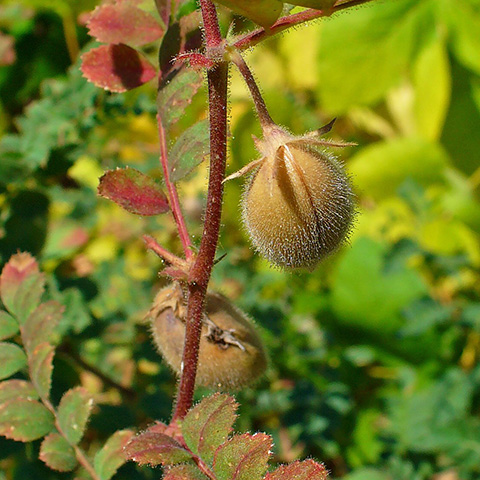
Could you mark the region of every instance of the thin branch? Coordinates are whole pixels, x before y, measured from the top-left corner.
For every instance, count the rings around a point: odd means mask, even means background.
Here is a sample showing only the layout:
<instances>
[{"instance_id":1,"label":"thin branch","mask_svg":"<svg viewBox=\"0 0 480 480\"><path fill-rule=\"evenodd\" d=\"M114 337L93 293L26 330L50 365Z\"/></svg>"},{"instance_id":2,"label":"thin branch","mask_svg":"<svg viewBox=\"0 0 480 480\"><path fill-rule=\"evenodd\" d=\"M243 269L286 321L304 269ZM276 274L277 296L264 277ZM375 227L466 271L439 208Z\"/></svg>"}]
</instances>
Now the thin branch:
<instances>
[{"instance_id":1,"label":"thin branch","mask_svg":"<svg viewBox=\"0 0 480 480\"><path fill-rule=\"evenodd\" d=\"M143 239L147 248L155 253L166 262L177 267L182 268L187 266L187 262L173 254L160 245L154 238L148 235L143 235Z\"/></svg>"},{"instance_id":2,"label":"thin branch","mask_svg":"<svg viewBox=\"0 0 480 480\"><path fill-rule=\"evenodd\" d=\"M263 98L253 75L247 64L239 52L233 49L230 54L231 59L238 68L244 79L249 89L256 108L260 123L263 129L267 128L275 124L274 123L269 113Z\"/></svg>"},{"instance_id":3,"label":"thin branch","mask_svg":"<svg viewBox=\"0 0 480 480\"><path fill-rule=\"evenodd\" d=\"M181 209L177 191L175 186L171 179L168 164L168 157L165 130L159 114L157 114L157 122L159 135L160 149L160 161L163 170L165 185L166 184L170 207L176 223L178 232L183 248L186 259L188 260L193 257L193 252L191 248L191 242L186 225L186 223ZM162 254L158 253L164 258Z\"/></svg>"},{"instance_id":4,"label":"thin branch","mask_svg":"<svg viewBox=\"0 0 480 480\"><path fill-rule=\"evenodd\" d=\"M338 5L326 10L307 9L299 13L282 17L268 30L260 28L246 34L237 40L233 45L239 50L244 50L254 46L262 41L288 29L318 18L330 16L347 8L364 4L374 0L351 0L351 1Z\"/></svg>"}]
</instances>

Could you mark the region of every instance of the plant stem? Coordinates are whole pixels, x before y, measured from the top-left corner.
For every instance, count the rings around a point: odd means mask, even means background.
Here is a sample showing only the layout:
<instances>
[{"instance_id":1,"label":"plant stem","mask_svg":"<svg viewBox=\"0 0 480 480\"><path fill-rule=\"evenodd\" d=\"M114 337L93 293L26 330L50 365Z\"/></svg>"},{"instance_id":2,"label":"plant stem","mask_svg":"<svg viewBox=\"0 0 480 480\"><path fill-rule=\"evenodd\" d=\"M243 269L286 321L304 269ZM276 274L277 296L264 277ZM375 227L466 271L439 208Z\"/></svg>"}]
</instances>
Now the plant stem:
<instances>
[{"instance_id":1,"label":"plant stem","mask_svg":"<svg viewBox=\"0 0 480 480\"><path fill-rule=\"evenodd\" d=\"M189 296L188 301L185 340L183 356L183 368L178 391L175 409L172 421L183 418L192 406L196 375L205 296L215 258L220 228L222 206L223 184L226 162L228 65L226 62L221 62L213 69L208 71L209 111L210 131L210 169L208 190L203 233L198 254L189 276L188 287ZM204 23L206 48L218 46L223 41L221 37L215 8L210 0L201 0L202 14Z\"/></svg>"},{"instance_id":2,"label":"plant stem","mask_svg":"<svg viewBox=\"0 0 480 480\"><path fill-rule=\"evenodd\" d=\"M237 40L233 45L239 50L245 50L261 42L262 41L290 28L315 19L332 15L347 8L367 3L373 0L351 0L351 1L338 5L326 10L308 9L295 14L282 17L267 31L265 29L261 28L248 33Z\"/></svg>"},{"instance_id":3,"label":"plant stem","mask_svg":"<svg viewBox=\"0 0 480 480\"><path fill-rule=\"evenodd\" d=\"M180 240L182 244L185 256L187 260L191 259L193 255L191 248L191 241L181 209L177 191L173 182L171 182L168 164L168 156L165 131L159 114L157 114L157 122L159 135L160 151L160 161L163 171L165 184L167 189L170 207L176 223ZM166 258L163 255L158 252L156 252L164 258Z\"/></svg>"},{"instance_id":4,"label":"plant stem","mask_svg":"<svg viewBox=\"0 0 480 480\"><path fill-rule=\"evenodd\" d=\"M233 49L230 55L232 60L238 68L244 79L251 93L252 98L256 108L260 123L263 129L267 128L270 126L275 125L269 113L263 98L253 75L247 64L239 52Z\"/></svg>"}]
</instances>

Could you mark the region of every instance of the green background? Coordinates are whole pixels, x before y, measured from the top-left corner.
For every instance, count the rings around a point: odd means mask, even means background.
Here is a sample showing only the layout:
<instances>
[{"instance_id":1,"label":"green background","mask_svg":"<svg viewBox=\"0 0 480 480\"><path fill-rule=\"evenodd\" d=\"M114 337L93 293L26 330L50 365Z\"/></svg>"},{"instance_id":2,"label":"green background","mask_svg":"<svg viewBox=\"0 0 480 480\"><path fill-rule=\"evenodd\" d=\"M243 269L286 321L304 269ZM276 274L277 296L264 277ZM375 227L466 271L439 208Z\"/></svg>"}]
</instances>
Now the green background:
<instances>
[{"instance_id":1,"label":"green background","mask_svg":"<svg viewBox=\"0 0 480 480\"><path fill-rule=\"evenodd\" d=\"M349 243L312 272L288 273L273 268L253 253L241 224L238 206L242 180L227 183L219 254L228 254L215 268L211 287L226 295L257 321L271 358L268 372L255 386L236 394L241 407L237 430L265 431L274 436L276 463L309 457L325 462L333 477L348 480L469 480L480 479L480 203L480 0L383 0L302 27L269 40L246 55L275 121L299 135L338 118L330 136L359 144L334 152L343 160L358 195L358 213ZM137 218L96 195L97 180L105 170L127 165L159 177L154 83L124 94L109 94L84 81L65 43L73 24L80 47L90 49L86 28L76 25L77 15L94 7L95 2L20 1L0 5L0 30L13 38L16 60L0 69L0 261L3 265L18 249L33 253L48 276L48 294L67 305L60 329L64 339L55 361L53 396L57 401L65 390L80 383L94 394L97 403L83 447L96 450L115 429L147 426L154 419L169 420L176 380L154 350L143 318L156 292L166 281L157 277L162 263L145 249L141 236L146 232L177 253L181 252L171 217ZM237 73L231 73L229 174L257 157L251 135L260 133L247 91ZM38 459L38 442L26 445L0 438L0 479L74 478L72 474L52 473ZM194 243L199 244L207 168L203 164L178 187ZM178 126L178 133L205 116L205 91L196 96ZM161 471L127 465L114 478L158 479ZM129 389L129 395L81 367L79 361L98 367L104 375ZM221 22L226 30L232 15L224 9ZM237 30L250 24L237 18ZM182 8L188 12L193 3L183 1ZM155 59L156 44L146 50Z\"/></svg>"}]
</instances>

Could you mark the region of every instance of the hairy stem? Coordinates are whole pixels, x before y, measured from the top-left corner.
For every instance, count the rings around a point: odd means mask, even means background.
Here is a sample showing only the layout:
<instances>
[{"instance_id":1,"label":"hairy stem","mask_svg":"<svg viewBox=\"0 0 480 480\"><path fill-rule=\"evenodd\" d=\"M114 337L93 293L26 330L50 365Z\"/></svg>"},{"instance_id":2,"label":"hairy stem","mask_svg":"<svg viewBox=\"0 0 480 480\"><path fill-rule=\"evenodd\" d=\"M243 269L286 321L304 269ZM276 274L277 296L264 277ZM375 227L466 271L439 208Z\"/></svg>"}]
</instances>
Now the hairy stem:
<instances>
[{"instance_id":1,"label":"hairy stem","mask_svg":"<svg viewBox=\"0 0 480 480\"><path fill-rule=\"evenodd\" d=\"M308 9L295 14L282 17L267 31L262 27L246 34L237 40L233 45L240 50L244 50L249 48L272 36L284 31L290 28L315 19L331 15L338 12L351 7L361 5L372 1L374 0L351 0L349 1L326 10Z\"/></svg>"},{"instance_id":2,"label":"hairy stem","mask_svg":"<svg viewBox=\"0 0 480 480\"><path fill-rule=\"evenodd\" d=\"M267 128L275 124L274 123L269 113L263 98L253 75L250 69L241 55L238 51L234 50L230 54L232 60L238 68L244 79L250 91L259 119L261 125L263 129Z\"/></svg>"},{"instance_id":3,"label":"hairy stem","mask_svg":"<svg viewBox=\"0 0 480 480\"><path fill-rule=\"evenodd\" d=\"M159 135L160 149L160 161L163 171L165 184L167 189L170 207L176 223L179 235L183 248L186 259L189 260L193 255L191 248L191 241L181 209L176 187L170 178L170 174L168 164L168 156L166 138L164 127L160 115L157 114L157 122Z\"/></svg>"}]
</instances>

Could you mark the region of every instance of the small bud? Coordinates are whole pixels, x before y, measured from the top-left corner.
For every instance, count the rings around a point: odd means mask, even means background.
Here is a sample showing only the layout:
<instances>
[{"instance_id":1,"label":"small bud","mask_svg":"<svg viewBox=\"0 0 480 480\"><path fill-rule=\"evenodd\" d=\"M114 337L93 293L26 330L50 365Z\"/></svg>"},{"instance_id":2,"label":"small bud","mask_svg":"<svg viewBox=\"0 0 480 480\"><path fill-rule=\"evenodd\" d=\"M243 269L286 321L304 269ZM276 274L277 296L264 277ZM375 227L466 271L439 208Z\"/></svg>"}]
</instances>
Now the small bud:
<instances>
[{"instance_id":1,"label":"small bud","mask_svg":"<svg viewBox=\"0 0 480 480\"><path fill-rule=\"evenodd\" d=\"M212 388L237 389L256 380L266 370L267 358L260 337L249 318L222 295L209 291L206 296L206 305L202 328L196 384ZM180 375L184 344L186 307L183 291L179 284L174 283L161 290L157 295L152 308L149 313L153 338L161 354L176 373Z\"/></svg>"},{"instance_id":2,"label":"small bud","mask_svg":"<svg viewBox=\"0 0 480 480\"><path fill-rule=\"evenodd\" d=\"M269 130L263 140L256 140L257 146L262 154L261 161L252 162L252 168L256 168L244 192L242 202L243 220L255 248L272 263L285 268L313 267L321 260L339 247L348 235L354 215L354 196L347 176L342 167L332 154L324 150L324 146L344 146L350 144L336 143L318 139L318 134L308 134L302 137L294 137L278 127ZM248 165L243 169L242 174L250 169Z\"/></svg>"}]
</instances>

